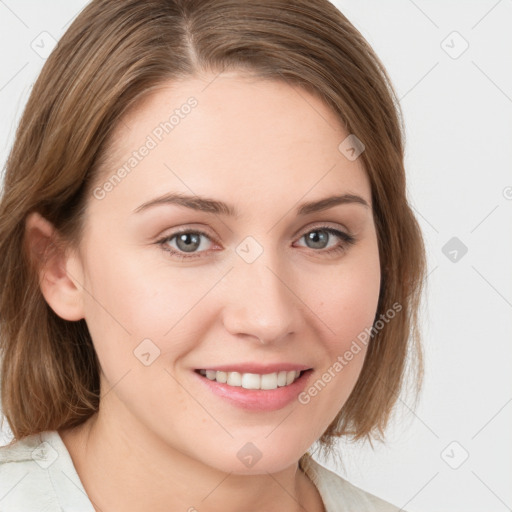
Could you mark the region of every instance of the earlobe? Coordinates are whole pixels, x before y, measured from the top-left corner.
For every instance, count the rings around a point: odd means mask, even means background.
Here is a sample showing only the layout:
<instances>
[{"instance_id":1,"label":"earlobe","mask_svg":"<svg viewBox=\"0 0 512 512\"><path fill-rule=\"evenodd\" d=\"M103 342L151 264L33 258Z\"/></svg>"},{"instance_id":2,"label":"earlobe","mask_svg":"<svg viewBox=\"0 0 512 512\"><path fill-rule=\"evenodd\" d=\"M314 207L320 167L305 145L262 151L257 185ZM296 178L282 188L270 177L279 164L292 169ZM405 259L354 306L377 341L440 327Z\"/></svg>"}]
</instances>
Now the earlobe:
<instances>
[{"instance_id":1,"label":"earlobe","mask_svg":"<svg viewBox=\"0 0 512 512\"><path fill-rule=\"evenodd\" d=\"M47 303L58 316L69 321L76 321L84 318L82 277L81 266L77 257L70 252L66 251L64 244L60 243L58 233L52 224L37 212L32 212L27 217L25 224L25 245L29 253L30 260L37 271L41 291Z\"/></svg>"}]
</instances>

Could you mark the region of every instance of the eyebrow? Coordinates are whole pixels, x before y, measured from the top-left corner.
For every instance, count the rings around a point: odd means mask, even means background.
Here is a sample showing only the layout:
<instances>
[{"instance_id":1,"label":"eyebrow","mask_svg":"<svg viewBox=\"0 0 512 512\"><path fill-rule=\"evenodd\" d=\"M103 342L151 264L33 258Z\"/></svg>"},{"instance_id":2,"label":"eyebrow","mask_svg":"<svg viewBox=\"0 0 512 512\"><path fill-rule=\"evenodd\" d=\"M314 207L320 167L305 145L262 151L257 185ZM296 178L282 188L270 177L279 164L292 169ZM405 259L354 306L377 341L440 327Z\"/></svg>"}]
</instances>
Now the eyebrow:
<instances>
[{"instance_id":1,"label":"eyebrow","mask_svg":"<svg viewBox=\"0 0 512 512\"><path fill-rule=\"evenodd\" d=\"M188 195L180 193L168 193L144 203L135 209L133 213L139 213L151 207L164 204L173 204L199 211L229 216L237 217L239 214L234 206L221 201L210 198L193 195ZM297 215L305 215L326 210L338 205L347 204L359 204L370 209L370 206L366 200L358 195L350 194L328 196L320 200L303 203L296 208Z\"/></svg>"}]
</instances>

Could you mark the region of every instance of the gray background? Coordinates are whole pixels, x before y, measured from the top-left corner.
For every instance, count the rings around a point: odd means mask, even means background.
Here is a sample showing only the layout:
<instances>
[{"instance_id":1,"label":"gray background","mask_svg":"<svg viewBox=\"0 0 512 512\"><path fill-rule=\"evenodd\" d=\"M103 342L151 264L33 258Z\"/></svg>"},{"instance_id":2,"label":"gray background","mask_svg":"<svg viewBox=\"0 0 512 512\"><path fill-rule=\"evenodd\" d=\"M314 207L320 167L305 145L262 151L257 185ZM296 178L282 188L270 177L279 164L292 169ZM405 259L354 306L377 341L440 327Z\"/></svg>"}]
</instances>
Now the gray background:
<instances>
[{"instance_id":1,"label":"gray background","mask_svg":"<svg viewBox=\"0 0 512 512\"><path fill-rule=\"evenodd\" d=\"M323 462L357 485L412 512L461 510L497 512L512 510L512 385L511 359L512 305L512 58L512 32L508 29L512 21L512 0L450 1L401 0L377 1L345 0L334 2L369 41L386 66L399 95L407 126L406 159L410 200L419 218L427 244L429 271L424 309L422 316L427 368L425 386L419 407L412 411L410 399L403 395L385 445L366 446L341 444L345 468L337 467L329 460ZM77 0L46 1L4 0L0 2L0 157L3 167L20 114L53 39L58 39L86 2ZM9 433L4 424L0 445L9 442Z\"/></svg>"}]
</instances>

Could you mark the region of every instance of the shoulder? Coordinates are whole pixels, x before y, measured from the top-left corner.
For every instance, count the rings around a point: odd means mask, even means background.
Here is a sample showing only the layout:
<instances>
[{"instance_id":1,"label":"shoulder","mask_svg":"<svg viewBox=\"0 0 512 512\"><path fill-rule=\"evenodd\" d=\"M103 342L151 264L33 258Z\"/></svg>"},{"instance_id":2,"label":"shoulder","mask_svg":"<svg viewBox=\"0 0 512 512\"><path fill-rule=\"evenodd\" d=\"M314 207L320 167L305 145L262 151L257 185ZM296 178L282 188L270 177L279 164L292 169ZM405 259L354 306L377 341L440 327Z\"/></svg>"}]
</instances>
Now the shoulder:
<instances>
[{"instance_id":1,"label":"shoulder","mask_svg":"<svg viewBox=\"0 0 512 512\"><path fill-rule=\"evenodd\" d=\"M33 500L36 494L41 500L37 505L38 509L45 510L51 510L52 492L45 492L52 487L44 467L45 446L43 436L39 434L34 434L4 446L0 447L0 496L2 496L2 510L15 512L23 510L28 510L37 503Z\"/></svg>"},{"instance_id":2,"label":"shoulder","mask_svg":"<svg viewBox=\"0 0 512 512\"><path fill-rule=\"evenodd\" d=\"M1 481L3 482L5 477L17 473L20 469L31 470L36 469L41 466L40 462L42 461L46 451L46 445L43 433L38 433L23 438L19 440L14 440L9 444L0 447L0 475L4 477Z\"/></svg>"},{"instance_id":3,"label":"shoulder","mask_svg":"<svg viewBox=\"0 0 512 512\"><path fill-rule=\"evenodd\" d=\"M93 510L78 490L81 486L65 446L57 431L47 431L34 434L0 447L0 511L5 512L38 511L55 512L69 509L79 511L89 511Z\"/></svg>"},{"instance_id":4,"label":"shoulder","mask_svg":"<svg viewBox=\"0 0 512 512\"><path fill-rule=\"evenodd\" d=\"M316 486L324 502L326 508L326 512L359 512L363 510L366 512L405 512L404 510L352 484L337 474L320 464L311 457L308 458L304 465L304 470Z\"/></svg>"}]
</instances>

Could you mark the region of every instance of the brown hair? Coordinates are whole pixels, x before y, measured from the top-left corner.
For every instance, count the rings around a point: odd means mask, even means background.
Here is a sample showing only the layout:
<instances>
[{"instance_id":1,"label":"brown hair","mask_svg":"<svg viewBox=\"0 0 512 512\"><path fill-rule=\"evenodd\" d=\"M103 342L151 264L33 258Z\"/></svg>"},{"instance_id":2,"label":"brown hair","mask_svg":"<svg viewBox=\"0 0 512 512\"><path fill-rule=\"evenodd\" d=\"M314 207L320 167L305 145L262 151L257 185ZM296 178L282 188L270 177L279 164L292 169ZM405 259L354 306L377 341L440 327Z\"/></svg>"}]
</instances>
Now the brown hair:
<instances>
[{"instance_id":1,"label":"brown hair","mask_svg":"<svg viewBox=\"0 0 512 512\"><path fill-rule=\"evenodd\" d=\"M378 239L382 278L376 321L397 303L403 309L372 337L359 379L345 405L320 439L321 446L330 448L336 437L344 435L357 439L381 438L410 367L418 392L424 370L417 319L425 270L424 246L420 230L407 201L403 152L403 118L394 89L380 60L356 28L327 0L93 0L74 21L45 64L25 108L7 164L0 207L0 329L2 409L16 440L40 431L66 428L81 424L99 409L99 365L84 318L73 323L58 317L47 304L39 288L37 269L28 252L25 237L25 218L34 210L50 221L70 247L79 244L87 201L109 145L109 137L125 112L157 86L208 71L240 70L264 78L282 80L319 96L336 113L342 125L364 143L366 150L360 155L371 183L373 210Z\"/></svg>"}]
</instances>

